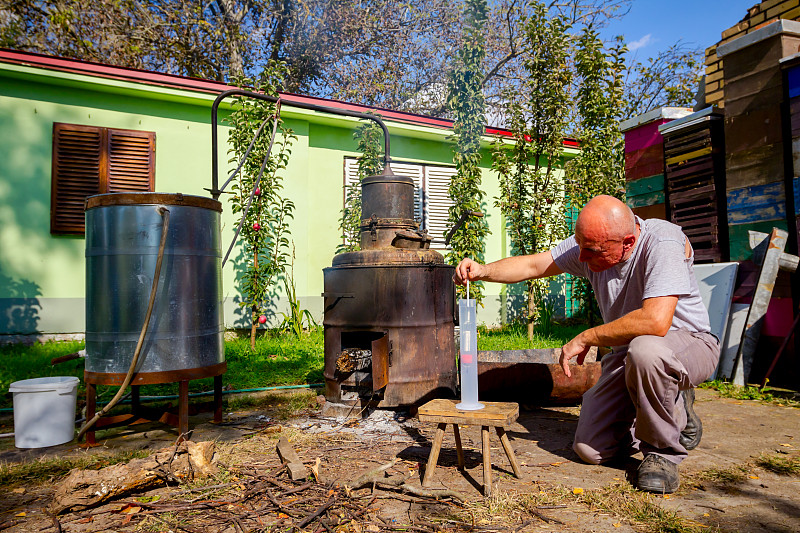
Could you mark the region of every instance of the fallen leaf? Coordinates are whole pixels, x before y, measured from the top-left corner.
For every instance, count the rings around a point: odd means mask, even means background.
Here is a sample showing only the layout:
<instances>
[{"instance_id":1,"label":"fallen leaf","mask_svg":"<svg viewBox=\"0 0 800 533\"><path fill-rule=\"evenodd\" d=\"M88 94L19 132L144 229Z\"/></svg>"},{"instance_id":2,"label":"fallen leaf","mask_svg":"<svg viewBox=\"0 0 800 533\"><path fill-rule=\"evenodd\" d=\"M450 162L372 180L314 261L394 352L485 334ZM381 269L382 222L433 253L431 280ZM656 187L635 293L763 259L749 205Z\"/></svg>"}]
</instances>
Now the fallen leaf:
<instances>
[{"instance_id":1,"label":"fallen leaf","mask_svg":"<svg viewBox=\"0 0 800 533\"><path fill-rule=\"evenodd\" d=\"M84 524L93 522L93 516L89 516L82 519L78 520L78 523Z\"/></svg>"},{"instance_id":2,"label":"fallen leaf","mask_svg":"<svg viewBox=\"0 0 800 533\"><path fill-rule=\"evenodd\" d=\"M277 518L288 518L290 517L286 514L281 512L279 512L277 516L279 517Z\"/></svg>"},{"instance_id":3,"label":"fallen leaf","mask_svg":"<svg viewBox=\"0 0 800 533\"><path fill-rule=\"evenodd\" d=\"M666 494L663 494L663 499L670 499L670 495Z\"/></svg>"},{"instance_id":4,"label":"fallen leaf","mask_svg":"<svg viewBox=\"0 0 800 533\"><path fill-rule=\"evenodd\" d=\"M704 518L705 517L709 517L711 515L708 513L703 513Z\"/></svg>"},{"instance_id":5,"label":"fallen leaf","mask_svg":"<svg viewBox=\"0 0 800 533\"><path fill-rule=\"evenodd\" d=\"M120 515L121 514L134 514L140 511L141 507L129 504L126 505L126 506L119 510Z\"/></svg>"},{"instance_id":6,"label":"fallen leaf","mask_svg":"<svg viewBox=\"0 0 800 533\"><path fill-rule=\"evenodd\" d=\"M18 488L12 489L12 492L16 494L24 494L26 491L26 489L22 487L20 488Z\"/></svg>"},{"instance_id":7,"label":"fallen leaf","mask_svg":"<svg viewBox=\"0 0 800 533\"><path fill-rule=\"evenodd\" d=\"M793 446L793 445L786 443L781 443L780 446L792 448Z\"/></svg>"},{"instance_id":8,"label":"fallen leaf","mask_svg":"<svg viewBox=\"0 0 800 533\"><path fill-rule=\"evenodd\" d=\"M751 479L758 479L760 478L756 475L749 475L748 477Z\"/></svg>"},{"instance_id":9,"label":"fallen leaf","mask_svg":"<svg viewBox=\"0 0 800 533\"><path fill-rule=\"evenodd\" d=\"M612 523L613 527L621 527L621 523L613 523L613 525Z\"/></svg>"},{"instance_id":10,"label":"fallen leaf","mask_svg":"<svg viewBox=\"0 0 800 533\"><path fill-rule=\"evenodd\" d=\"M15 517L26 517L26 512L21 512L17 514L16 513Z\"/></svg>"},{"instance_id":11,"label":"fallen leaf","mask_svg":"<svg viewBox=\"0 0 800 533\"><path fill-rule=\"evenodd\" d=\"M620 478L616 477L614 477L613 480L618 481L620 481Z\"/></svg>"},{"instance_id":12,"label":"fallen leaf","mask_svg":"<svg viewBox=\"0 0 800 533\"><path fill-rule=\"evenodd\" d=\"M126 525L130 523L132 519L133 515L131 514L129 514L125 516L121 522L122 525Z\"/></svg>"},{"instance_id":13,"label":"fallen leaf","mask_svg":"<svg viewBox=\"0 0 800 533\"><path fill-rule=\"evenodd\" d=\"M583 493L585 489L576 487L576 488L573 489L573 494L578 495Z\"/></svg>"}]
</instances>

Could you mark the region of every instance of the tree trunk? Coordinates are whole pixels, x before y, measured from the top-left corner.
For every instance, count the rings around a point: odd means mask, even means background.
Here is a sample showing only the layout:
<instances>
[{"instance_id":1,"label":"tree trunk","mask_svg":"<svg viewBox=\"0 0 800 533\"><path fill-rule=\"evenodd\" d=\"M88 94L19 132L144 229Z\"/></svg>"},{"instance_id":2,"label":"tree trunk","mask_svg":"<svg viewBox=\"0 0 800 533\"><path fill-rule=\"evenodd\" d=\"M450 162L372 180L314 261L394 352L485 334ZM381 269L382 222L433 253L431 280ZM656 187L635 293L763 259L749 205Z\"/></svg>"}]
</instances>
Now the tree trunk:
<instances>
[{"instance_id":1,"label":"tree trunk","mask_svg":"<svg viewBox=\"0 0 800 533\"><path fill-rule=\"evenodd\" d=\"M527 286L528 294L527 304L528 316L528 339L532 341L534 336L534 330L536 323L536 310L537 312L536 302L534 296L534 287L532 283L528 283L528 288Z\"/></svg>"},{"instance_id":2,"label":"tree trunk","mask_svg":"<svg viewBox=\"0 0 800 533\"><path fill-rule=\"evenodd\" d=\"M259 316L258 315L258 306L255 302L252 307L252 314L251 337L251 351L255 351L255 342ZM258 266L258 255L257 251L254 255L254 270L257 270Z\"/></svg>"}]
</instances>

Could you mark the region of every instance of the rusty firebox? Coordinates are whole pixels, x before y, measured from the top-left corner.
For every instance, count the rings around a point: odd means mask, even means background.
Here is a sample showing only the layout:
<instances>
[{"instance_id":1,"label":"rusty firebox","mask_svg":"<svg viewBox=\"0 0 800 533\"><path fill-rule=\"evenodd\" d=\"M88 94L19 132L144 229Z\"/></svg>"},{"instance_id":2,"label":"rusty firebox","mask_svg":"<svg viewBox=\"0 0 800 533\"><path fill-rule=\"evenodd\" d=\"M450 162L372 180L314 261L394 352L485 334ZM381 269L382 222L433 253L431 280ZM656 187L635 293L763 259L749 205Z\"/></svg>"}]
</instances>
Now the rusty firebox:
<instances>
[{"instance_id":1,"label":"rusty firebox","mask_svg":"<svg viewBox=\"0 0 800 533\"><path fill-rule=\"evenodd\" d=\"M332 266L324 269L324 304L325 396L331 402L349 404L369 402L381 407L394 407L418 404L434 397L453 396L456 390L457 374L454 340L454 267L445 264L442 255L429 248L431 239L414 221L414 186L411 178L393 175L388 165L383 174L366 178L362 182L362 206L360 251L343 253L333 257Z\"/></svg>"}]
</instances>

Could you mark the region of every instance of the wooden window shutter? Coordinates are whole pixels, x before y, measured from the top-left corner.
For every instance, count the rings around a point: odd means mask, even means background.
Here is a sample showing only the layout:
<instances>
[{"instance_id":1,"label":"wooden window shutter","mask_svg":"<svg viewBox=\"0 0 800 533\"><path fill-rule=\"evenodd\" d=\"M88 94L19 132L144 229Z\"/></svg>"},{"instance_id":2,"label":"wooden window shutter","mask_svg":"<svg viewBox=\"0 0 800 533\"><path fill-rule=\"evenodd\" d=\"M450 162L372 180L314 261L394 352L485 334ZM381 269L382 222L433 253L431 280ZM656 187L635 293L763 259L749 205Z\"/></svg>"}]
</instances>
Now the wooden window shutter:
<instances>
[{"instance_id":1,"label":"wooden window shutter","mask_svg":"<svg viewBox=\"0 0 800 533\"><path fill-rule=\"evenodd\" d=\"M100 193L104 150L103 133L101 128L56 123L54 127L53 142L52 189L51 204L51 233L80 234L84 233L84 205L86 197Z\"/></svg>"},{"instance_id":2,"label":"wooden window shutter","mask_svg":"<svg viewBox=\"0 0 800 533\"><path fill-rule=\"evenodd\" d=\"M155 169L155 132L109 129L107 137L107 154L108 175L106 192L147 192L153 190Z\"/></svg>"},{"instance_id":3,"label":"wooden window shutter","mask_svg":"<svg viewBox=\"0 0 800 533\"><path fill-rule=\"evenodd\" d=\"M52 193L51 200L51 234L84 234L84 204L87 197L96 194L111 192L148 192L154 190L155 159L155 133L59 123L54 123L53 139Z\"/></svg>"}]
</instances>

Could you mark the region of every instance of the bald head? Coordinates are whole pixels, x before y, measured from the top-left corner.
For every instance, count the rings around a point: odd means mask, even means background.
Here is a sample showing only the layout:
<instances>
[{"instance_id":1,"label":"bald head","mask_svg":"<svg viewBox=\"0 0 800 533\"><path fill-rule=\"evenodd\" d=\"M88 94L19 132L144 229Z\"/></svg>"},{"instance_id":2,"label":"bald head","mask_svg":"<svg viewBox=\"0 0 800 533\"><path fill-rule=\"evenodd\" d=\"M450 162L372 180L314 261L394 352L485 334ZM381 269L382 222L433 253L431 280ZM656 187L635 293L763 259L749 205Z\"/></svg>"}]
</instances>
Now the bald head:
<instances>
[{"instance_id":1,"label":"bald head","mask_svg":"<svg viewBox=\"0 0 800 533\"><path fill-rule=\"evenodd\" d=\"M635 218L630 208L613 196L601 195L593 198L587 203L581 211L576 222L575 233L584 236L590 237L597 240L620 240L629 235L635 234Z\"/></svg>"}]
</instances>

